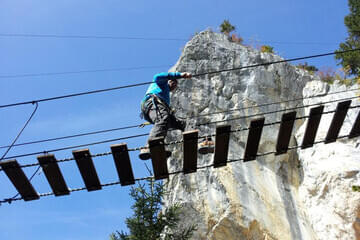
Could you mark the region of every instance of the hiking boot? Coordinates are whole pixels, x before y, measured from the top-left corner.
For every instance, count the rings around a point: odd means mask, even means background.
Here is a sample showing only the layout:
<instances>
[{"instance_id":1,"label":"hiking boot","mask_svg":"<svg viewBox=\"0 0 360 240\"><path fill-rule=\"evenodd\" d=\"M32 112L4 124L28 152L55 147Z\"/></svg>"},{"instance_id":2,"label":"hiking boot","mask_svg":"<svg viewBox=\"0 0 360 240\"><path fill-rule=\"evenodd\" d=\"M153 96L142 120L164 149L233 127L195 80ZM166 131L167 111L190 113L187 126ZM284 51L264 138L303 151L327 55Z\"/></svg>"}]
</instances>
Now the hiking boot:
<instances>
[{"instance_id":1,"label":"hiking boot","mask_svg":"<svg viewBox=\"0 0 360 240\"><path fill-rule=\"evenodd\" d=\"M151 158L151 154L149 148L142 148L140 151L139 158L142 160L149 160ZM169 158L171 156L171 152L166 150L165 152L166 154L166 158Z\"/></svg>"},{"instance_id":2,"label":"hiking boot","mask_svg":"<svg viewBox=\"0 0 360 240\"><path fill-rule=\"evenodd\" d=\"M149 148L144 148L140 149L139 159L140 158L142 160L147 160L151 158L151 156Z\"/></svg>"},{"instance_id":3,"label":"hiking boot","mask_svg":"<svg viewBox=\"0 0 360 240\"><path fill-rule=\"evenodd\" d=\"M198 144L198 151L199 153L205 155L203 154L214 153L214 149L215 145L211 138L206 138L205 140Z\"/></svg>"}]
</instances>

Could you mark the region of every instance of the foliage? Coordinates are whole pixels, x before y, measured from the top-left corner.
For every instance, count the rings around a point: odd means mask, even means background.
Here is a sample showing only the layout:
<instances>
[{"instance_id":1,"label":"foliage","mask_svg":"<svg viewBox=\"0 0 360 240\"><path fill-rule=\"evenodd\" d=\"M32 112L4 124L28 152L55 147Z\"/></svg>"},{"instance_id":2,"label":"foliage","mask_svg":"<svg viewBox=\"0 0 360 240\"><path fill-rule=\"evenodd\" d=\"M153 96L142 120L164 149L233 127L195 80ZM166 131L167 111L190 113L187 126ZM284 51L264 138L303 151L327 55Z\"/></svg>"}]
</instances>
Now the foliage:
<instances>
[{"instance_id":1,"label":"foliage","mask_svg":"<svg viewBox=\"0 0 360 240\"><path fill-rule=\"evenodd\" d=\"M317 69L314 65L308 65L308 63L306 62L303 64L301 64L301 63L297 65L297 67L305 70L312 74L313 74L318 71L318 67Z\"/></svg>"},{"instance_id":2,"label":"foliage","mask_svg":"<svg viewBox=\"0 0 360 240\"><path fill-rule=\"evenodd\" d=\"M360 192L360 186L353 185L352 188L353 191L356 192Z\"/></svg>"},{"instance_id":3,"label":"foliage","mask_svg":"<svg viewBox=\"0 0 360 240\"><path fill-rule=\"evenodd\" d=\"M141 240L156 239L173 240L177 239L185 240L190 238L196 229L195 225L185 228L179 228L180 215L182 207L178 204L169 207L162 211L162 199L165 193L163 183L156 183L152 178L145 184L139 183L137 187L133 187L130 192L130 195L135 201L132 207L133 211L134 211L132 216L126 219L126 224L130 232L129 234L122 232L118 232L110 234L110 240Z\"/></svg>"},{"instance_id":4,"label":"foliage","mask_svg":"<svg viewBox=\"0 0 360 240\"><path fill-rule=\"evenodd\" d=\"M360 77L359 76L355 78L355 83L359 84L360 86Z\"/></svg>"},{"instance_id":5,"label":"foliage","mask_svg":"<svg viewBox=\"0 0 360 240\"><path fill-rule=\"evenodd\" d=\"M321 68L323 69L317 71L317 75L319 76L321 80L329 84L333 84L335 80L339 80L339 84L347 86L351 86L356 83L360 83L359 78L360 77L354 77L352 78L348 76L348 69L340 68L342 69L334 70L333 68L327 67L329 68Z\"/></svg>"},{"instance_id":6,"label":"foliage","mask_svg":"<svg viewBox=\"0 0 360 240\"><path fill-rule=\"evenodd\" d=\"M232 24L228 21L230 20L224 20L222 24L220 26L220 31L225 34L227 35L231 34L229 33L235 30L235 26L231 25Z\"/></svg>"},{"instance_id":7,"label":"foliage","mask_svg":"<svg viewBox=\"0 0 360 240\"><path fill-rule=\"evenodd\" d=\"M243 43L243 38L239 36L236 36L238 35L234 33L234 34L231 35L231 41L236 43L241 44Z\"/></svg>"},{"instance_id":8,"label":"foliage","mask_svg":"<svg viewBox=\"0 0 360 240\"><path fill-rule=\"evenodd\" d=\"M129 240L131 239L126 237L128 236L123 232L118 232L117 230L115 235L115 233L113 233L109 236L109 240Z\"/></svg>"},{"instance_id":9,"label":"foliage","mask_svg":"<svg viewBox=\"0 0 360 240\"><path fill-rule=\"evenodd\" d=\"M335 71L331 68L327 68L325 69L319 70L317 73L321 80L329 84L333 84L333 83L335 80Z\"/></svg>"},{"instance_id":10,"label":"foliage","mask_svg":"<svg viewBox=\"0 0 360 240\"><path fill-rule=\"evenodd\" d=\"M273 47L272 47L268 45L262 45L260 51L264 53L266 52L267 53L274 53Z\"/></svg>"},{"instance_id":11,"label":"foliage","mask_svg":"<svg viewBox=\"0 0 360 240\"><path fill-rule=\"evenodd\" d=\"M355 49L360 48L360 0L348 0L348 3L350 11L349 15L345 16L344 22L347 28L349 34L345 42L341 43L338 51L343 51ZM335 57L340 63L344 68L349 68L350 74L359 75L360 73L360 51L354 51L346 53L343 54L337 53Z\"/></svg>"}]
</instances>

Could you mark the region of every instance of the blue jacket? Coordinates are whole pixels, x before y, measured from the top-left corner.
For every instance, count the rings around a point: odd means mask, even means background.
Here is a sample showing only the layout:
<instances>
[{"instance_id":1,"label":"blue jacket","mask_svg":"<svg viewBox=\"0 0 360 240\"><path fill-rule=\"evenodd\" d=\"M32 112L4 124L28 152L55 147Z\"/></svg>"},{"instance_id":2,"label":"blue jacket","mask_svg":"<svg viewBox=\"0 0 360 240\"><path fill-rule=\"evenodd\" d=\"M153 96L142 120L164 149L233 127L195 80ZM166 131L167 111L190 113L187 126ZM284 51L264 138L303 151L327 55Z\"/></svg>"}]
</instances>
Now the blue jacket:
<instances>
[{"instance_id":1,"label":"blue jacket","mask_svg":"<svg viewBox=\"0 0 360 240\"><path fill-rule=\"evenodd\" d=\"M151 83L147 91L145 96L142 101L143 102L150 98L149 94L154 94L158 96L160 98L166 103L170 106L170 90L167 81L176 79L181 78L181 73L179 72L164 72L156 74L153 78L153 83Z\"/></svg>"}]
</instances>

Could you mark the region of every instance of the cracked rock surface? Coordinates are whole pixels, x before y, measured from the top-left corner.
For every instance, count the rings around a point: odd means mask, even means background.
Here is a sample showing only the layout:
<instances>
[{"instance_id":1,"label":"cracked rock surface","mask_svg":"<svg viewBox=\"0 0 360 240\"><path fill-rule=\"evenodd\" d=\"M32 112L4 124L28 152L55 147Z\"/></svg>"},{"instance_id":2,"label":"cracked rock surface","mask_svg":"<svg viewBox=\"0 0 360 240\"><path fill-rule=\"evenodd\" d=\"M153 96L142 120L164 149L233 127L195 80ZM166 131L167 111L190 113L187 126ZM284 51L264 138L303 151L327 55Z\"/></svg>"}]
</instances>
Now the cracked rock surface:
<instances>
[{"instance_id":1,"label":"cracked rock surface","mask_svg":"<svg viewBox=\"0 0 360 240\"><path fill-rule=\"evenodd\" d=\"M332 111L337 107L335 100L354 97L359 94L359 90L350 91L339 94L332 93L351 89L337 84L327 85L305 71L297 68L288 63L270 65L203 75L187 80L179 80L179 86L171 100L177 116L187 118L188 130L195 125L200 137L215 134L216 126L230 124L233 131L230 136L228 160L232 162L221 168L206 167L199 169L196 173L171 175L165 184L169 193L164 200L166 206L176 203L183 203L183 225L198 224L192 239L234 240L239 239L359 239L359 231L360 193L352 191L352 185L360 185L360 140L344 138L329 144L320 143L306 149L296 148L281 155L268 154L257 157L256 161L243 162L244 152L247 143L248 129L251 120L265 116L265 125L263 129L258 151L258 154L275 151L279 124L272 124L280 121L285 108L291 111L298 106L297 117L306 116L315 103L335 102L326 104L325 112ZM255 49L232 42L224 35L204 30L187 43L178 61L169 71L184 71L199 74L275 61L284 60L279 56L268 53L262 53ZM173 153L168 160L169 172L180 171L183 166L182 144L173 144L168 146ZM297 146L301 144L307 123L307 119L298 119L295 124L289 146ZM340 136L348 135L360 109L351 108L340 131ZM334 113L329 113L322 116L316 141L324 140ZM213 164L213 155L198 155L198 166L207 166ZM173 131L168 134L167 143L181 139L181 132ZM359 98L353 98L351 106L360 105Z\"/></svg>"}]
</instances>

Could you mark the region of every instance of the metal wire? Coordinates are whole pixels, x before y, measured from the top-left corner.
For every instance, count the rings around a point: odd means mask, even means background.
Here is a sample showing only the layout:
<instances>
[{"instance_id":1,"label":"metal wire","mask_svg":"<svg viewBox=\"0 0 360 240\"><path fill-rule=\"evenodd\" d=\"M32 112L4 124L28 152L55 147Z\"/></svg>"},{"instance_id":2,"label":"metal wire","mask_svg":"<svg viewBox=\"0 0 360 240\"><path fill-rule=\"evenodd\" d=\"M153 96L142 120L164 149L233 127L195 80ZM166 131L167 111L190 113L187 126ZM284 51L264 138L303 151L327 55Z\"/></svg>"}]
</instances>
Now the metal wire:
<instances>
[{"instance_id":1,"label":"metal wire","mask_svg":"<svg viewBox=\"0 0 360 240\"><path fill-rule=\"evenodd\" d=\"M250 127L244 127L246 128L242 128L231 130L230 129L229 133L235 133L249 130L252 128ZM112 152L103 152L105 153L100 153L91 155L92 158L98 157L112 155ZM183 140L177 140L165 144L166 146L180 144L184 142ZM20 165L20 168L24 168L37 166L40 164L38 163L34 163L30 164ZM59 163L76 160L72 157L68 158L62 159L55 161ZM281 121L275 121L277 122L266 123L262 126L265 127L280 124L281 124ZM146 147L138 147L136 148L130 148L129 147L128 152L134 151L138 151ZM216 134L211 134L209 135L199 136L198 139L202 139L208 137L216 137ZM303 116L297 117L293 120L301 120L306 119L310 117L308 114L307 116ZM337 111L335 110L330 110L332 111L327 111L322 113L321 115L323 115L327 114L334 113ZM351 109L360 108L360 105L356 106L352 106L348 108ZM261 127L253 127L253 129L259 128ZM3 170L1 169L0 169L1 172Z\"/></svg>"},{"instance_id":2,"label":"metal wire","mask_svg":"<svg viewBox=\"0 0 360 240\"><path fill-rule=\"evenodd\" d=\"M115 128L104 130L96 131L85 133L73 135L64 136L62 137L52 138L41 140L27 142L23 143L15 144L12 146L15 147L20 146L33 144L59 140L71 138L85 136L102 133L111 132L115 131L128 129L140 127L142 125L131 125L133 126L129 126L123 127ZM10 147L8 146L0 146L0 149Z\"/></svg>"},{"instance_id":3,"label":"metal wire","mask_svg":"<svg viewBox=\"0 0 360 240\"><path fill-rule=\"evenodd\" d=\"M130 136L112 139L96 142L85 144L78 145L74 146L70 146L61 148L43 151L35 152L24 154L16 155L9 157L3 158L6 159L10 159L23 157L36 155L43 154L47 154L53 152L61 151L66 150L83 147L100 144L112 142L122 140L133 138L141 137L150 135L148 133L144 134L134 135Z\"/></svg>"},{"instance_id":4,"label":"metal wire","mask_svg":"<svg viewBox=\"0 0 360 240\"><path fill-rule=\"evenodd\" d=\"M239 111L253 108L257 108L262 107L278 104L291 102L320 97L325 97L329 95L331 95L349 92L353 91L360 90L360 88L356 88L358 89L352 89L329 93L326 95L319 95L302 98L295 99L283 101L275 102L253 106L246 107L234 109L232 109L225 111L214 112L206 114L195 115L185 118L181 118L184 119L190 119L212 115L216 114L227 113L235 111ZM139 125L134 125L122 127L103 130L90 132L86 133L71 135L61 137L45 139L41 140L26 142L24 143L14 144L13 147L28 145L33 144L59 140L71 138L91 135L122 130L133 128L136 128L142 126L142 124L137 124ZM0 146L0 149L10 147L8 146ZM278 112L290 110L288 109L282 109L284 110L278 110L280 111ZM197 126L204 125L208 124L206 123L202 124L198 124ZM339 101L341 100L345 100L343 99L339 99ZM268 113L263 113L266 114L270 114ZM252 116L248 116L246 117L250 117ZM323 103L326 104L327 102ZM212 122L208 123L211 124ZM303 107L298 107L301 108Z\"/></svg>"},{"instance_id":5,"label":"metal wire","mask_svg":"<svg viewBox=\"0 0 360 240\"><path fill-rule=\"evenodd\" d=\"M76 148L83 147L100 144L116 141L127 139L141 137L150 135L147 132L146 134L142 134L129 136L120 138L111 139L103 141L95 142L91 143L65 147L56 149L41 151L24 154L16 155L9 157L3 158L6 159L10 159L23 157L49 153L54 152L72 149ZM222 122L227 122L241 119L245 119L253 117L261 116L265 115L270 114L287 111L299 109L312 106L323 105L331 103L340 101L354 99L359 97L349 97L351 98L346 98L328 101L326 102L312 104L291 108L282 109L274 111L256 114L252 115L242 116L241 117L224 120L209 122L196 125L199 126L219 123ZM129 151L138 151L144 148L145 147L136 147L138 148L129 149ZM176 143L181 143L181 141L176 141ZM203 138L204 136L200 137Z\"/></svg>"},{"instance_id":6,"label":"metal wire","mask_svg":"<svg viewBox=\"0 0 360 240\"><path fill-rule=\"evenodd\" d=\"M243 116L236 118L229 119L216 121L211 121L206 123L198 124L197 126L207 125L212 124L216 124L221 122L225 122L243 119L260 116L277 113L287 111L297 110L298 109L310 107L319 105L323 105L336 102L341 101L349 100L359 98L358 96L354 96L356 97L352 97L334 100L329 101L322 103L317 103L291 108L282 109L274 111L267 112L256 114Z\"/></svg>"},{"instance_id":7,"label":"metal wire","mask_svg":"<svg viewBox=\"0 0 360 240\"><path fill-rule=\"evenodd\" d=\"M24 199L21 197L17 197L19 198L14 198L6 199L6 198L0 201L0 205L2 203L11 203L14 201L18 201ZM106 187L116 185L121 185L120 181L116 181L114 182L107 183L105 184L101 184L102 187ZM256 155L256 157L260 157L269 155L277 153L274 151L269 151L271 152L267 152L261 153ZM246 159L244 158L240 158L238 159L227 159L226 163L232 163L242 161ZM146 180L155 179L154 176L150 176L146 177L133 179L136 181L141 181ZM74 192L86 190L88 189L85 187L81 187L79 188L69 189L69 192ZM210 164L208 165L199 166L195 169L198 170L209 168L214 166L214 164ZM177 170L179 171L175 171L168 174L170 177L171 175L186 174L181 170ZM303 146L299 145L297 146L292 146L288 147L289 152L290 151L301 148ZM39 194L40 197L44 197L54 195L54 193L52 192L47 192L49 193L45 193ZM319 141L315 141L313 145L316 145L321 143L325 143L325 140L321 140ZM344 136L340 136L336 139L341 139L351 136L349 135L342 135Z\"/></svg>"},{"instance_id":8,"label":"metal wire","mask_svg":"<svg viewBox=\"0 0 360 240\"><path fill-rule=\"evenodd\" d=\"M279 104L293 102L305 100L315 98L321 97L325 97L331 95L349 92L360 90L360 88L355 88L357 89L351 89L335 92L325 94L327 95L320 94L322 95L318 95L300 98L288 100L281 101L262 104L256 106L252 106L239 108L232 109L224 111L220 111L204 114L190 116L190 118L195 117L200 117L212 115L216 114L227 113L234 111L238 111L245 110L249 109L256 108L264 107Z\"/></svg>"},{"instance_id":9,"label":"metal wire","mask_svg":"<svg viewBox=\"0 0 360 240\"><path fill-rule=\"evenodd\" d=\"M6 159L5 157L12 147L13 147L17 140L20 136L31 120L35 114L38 108L38 103L36 102L31 103L36 105L35 108L30 116L26 122L23 127L17 135L16 137L10 146L8 146L8 148L5 152L0 159L1 162L2 160Z\"/></svg>"},{"instance_id":10,"label":"metal wire","mask_svg":"<svg viewBox=\"0 0 360 240\"><path fill-rule=\"evenodd\" d=\"M210 74L215 74L224 72L233 71L264 66L275 64L288 62L302 60L311 58L315 58L333 55L338 54L342 54L356 51L360 51L360 47L359 49L353 49L342 51L338 51L329 53L314 55L303 57L288 59L283 60L264 63L245 66L234 68L220 70L201 73L192 75L193 77L197 77ZM29 101L15 103L3 105L0 105L0 108L11 107L20 105L29 104L35 102L41 102L57 100L67 98L85 95L116 90L151 84L153 82L142 82L144 83L133 84L104 89L100 89L96 90L77 93L60 96L41 99Z\"/></svg>"}]
</instances>

